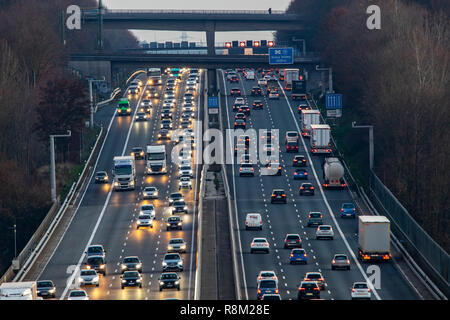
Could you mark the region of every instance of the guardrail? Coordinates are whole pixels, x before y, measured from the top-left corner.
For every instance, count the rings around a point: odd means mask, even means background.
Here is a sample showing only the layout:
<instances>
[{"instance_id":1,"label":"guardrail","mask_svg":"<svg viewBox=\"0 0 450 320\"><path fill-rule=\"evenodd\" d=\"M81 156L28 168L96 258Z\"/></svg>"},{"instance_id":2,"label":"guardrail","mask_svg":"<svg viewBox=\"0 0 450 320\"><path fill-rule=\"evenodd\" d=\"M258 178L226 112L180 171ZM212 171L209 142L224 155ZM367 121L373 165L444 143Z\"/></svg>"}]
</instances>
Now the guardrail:
<instances>
[{"instance_id":1,"label":"guardrail","mask_svg":"<svg viewBox=\"0 0 450 320\"><path fill-rule=\"evenodd\" d=\"M228 14L260 14L269 15L268 10L164 10L166 9L158 10L159 9L151 10L130 10L122 9L124 10L117 9L115 10L103 9L101 14L138 14L142 13L143 14L205 14L209 15ZM82 11L84 15L95 15L99 14L98 8L95 9L83 10ZM272 10L271 13L273 15L291 15L295 16L297 14L287 13L283 10Z\"/></svg>"},{"instance_id":2,"label":"guardrail","mask_svg":"<svg viewBox=\"0 0 450 320\"><path fill-rule=\"evenodd\" d=\"M197 243L198 243L197 250L197 256L199 257L197 261L197 267L195 279L195 283L194 300L200 300L201 294L201 277L200 277L202 269L202 260L201 256L202 252L202 228L201 228L203 209L203 199L199 196L198 217L198 224L199 224L198 228ZM203 195L205 188L205 173L207 169L208 165L204 165L201 172L200 183L200 188L199 195Z\"/></svg>"},{"instance_id":3,"label":"guardrail","mask_svg":"<svg viewBox=\"0 0 450 320\"><path fill-rule=\"evenodd\" d=\"M116 88L111 94L110 99L102 101L102 102L97 103L95 108L95 112L97 112L98 108L113 101L116 97L121 91L121 89L120 88Z\"/></svg>"}]
</instances>

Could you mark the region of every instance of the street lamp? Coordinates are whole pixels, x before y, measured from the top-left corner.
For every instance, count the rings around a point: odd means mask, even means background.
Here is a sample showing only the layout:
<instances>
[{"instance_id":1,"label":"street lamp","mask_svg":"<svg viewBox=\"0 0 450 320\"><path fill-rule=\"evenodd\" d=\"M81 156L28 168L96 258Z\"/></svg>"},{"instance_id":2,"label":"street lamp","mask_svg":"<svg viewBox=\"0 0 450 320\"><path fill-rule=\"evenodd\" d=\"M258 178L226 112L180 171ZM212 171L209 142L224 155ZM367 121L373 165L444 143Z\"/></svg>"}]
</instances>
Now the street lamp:
<instances>
[{"instance_id":1,"label":"street lamp","mask_svg":"<svg viewBox=\"0 0 450 320\"><path fill-rule=\"evenodd\" d=\"M297 42L301 41L302 43L303 52L303 56L307 55L306 54L305 40L303 39L298 39L294 37L293 36L292 41Z\"/></svg>"},{"instance_id":2,"label":"street lamp","mask_svg":"<svg viewBox=\"0 0 450 320\"><path fill-rule=\"evenodd\" d=\"M374 158L374 143L373 130L373 126L371 125L356 126L356 121L353 121L352 124L352 128L360 129L364 129L368 128L369 130L369 164L370 170L373 170Z\"/></svg>"},{"instance_id":3,"label":"street lamp","mask_svg":"<svg viewBox=\"0 0 450 320\"><path fill-rule=\"evenodd\" d=\"M55 169L55 165L54 144L54 139L57 138L65 137L69 137L71 136L71 132L72 131L68 130L66 135L50 135L50 164L51 184L51 198L52 202L56 202L56 186Z\"/></svg>"},{"instance_id":4,"label":"street lamp","mask_svg":"<svg viewBox=\"0 0 450 320\"><path fill-rule=\"evenodd\" d=\"M329 71L329 89L328 93L334 93L333 87L332 76L332 68L319 68L318 64L317 66L316 64L316 70L319 71Z\"/></svg>"}]
</instances>

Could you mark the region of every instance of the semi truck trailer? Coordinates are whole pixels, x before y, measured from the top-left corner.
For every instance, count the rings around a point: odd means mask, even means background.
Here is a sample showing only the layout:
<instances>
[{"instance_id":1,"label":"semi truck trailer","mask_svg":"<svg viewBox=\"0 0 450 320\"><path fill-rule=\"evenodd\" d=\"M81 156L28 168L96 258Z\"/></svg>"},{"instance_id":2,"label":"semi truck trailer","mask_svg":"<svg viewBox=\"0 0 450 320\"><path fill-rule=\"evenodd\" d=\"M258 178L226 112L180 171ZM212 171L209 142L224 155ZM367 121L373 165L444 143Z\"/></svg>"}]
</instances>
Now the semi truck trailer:
<instances>
[{"instance_id":1,"label":"semi truck trailer","mask_svg":"<svg viewBox=\"0 0 450 320\"><path fill-rule=\"evenodd\" d=\"M363 215L359 216L358 227L358 259L363 262L382 261L386 262L391 260L390 245L390 221L384 216L377 216Z\"/></svg>"},{"instance_id":2,"label":"semi truck trailer","mask_svg":"<svg viewBox=\"0 0 450 320\"><path fill-rule=\"evenodd\" d=\"M346 185L344 179L344 169L340 161L337 157L325 157L323 165L323 182L322 186L325 188L344 188Z\"/></svg>"}]
</instances>

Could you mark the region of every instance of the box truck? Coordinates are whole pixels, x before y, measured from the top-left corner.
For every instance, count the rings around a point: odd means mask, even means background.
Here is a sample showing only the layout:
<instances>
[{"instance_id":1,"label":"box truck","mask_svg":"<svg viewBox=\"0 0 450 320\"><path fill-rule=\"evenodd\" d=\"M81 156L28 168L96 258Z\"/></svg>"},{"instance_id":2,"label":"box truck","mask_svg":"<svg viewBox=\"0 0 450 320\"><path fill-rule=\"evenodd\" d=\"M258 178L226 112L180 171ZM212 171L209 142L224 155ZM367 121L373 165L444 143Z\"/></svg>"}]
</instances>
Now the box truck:
<instances>
[{"instance_id":1,"label":"box truck","mask_svg":"<svg viewBox=\"0 0 450 320\"><path fill-rule=\"evenodd\" d=\"M292 80L292 83L291 98L294 100L306 101L307 99L306 86L306 80Z\"/></svg>"},{"instance_id":2,"label":"box truck","mask_svg":"<svg viewBox=\"0 0 450 320\"><path fill-rule=\"evenodd\" d=\"M358 223L358 259L363 262L368 261L390 261L391 257L390 248L390 221L384 216L380 216L360 215Z\"/></svg>"},{"instance_id":3,"label":"box truck","mask_svg":"<svg viewBox=\"0 0 450 320\"><path fill-rule=\"evenodd\" d=\"M323 124L316 124L311 126L310 149L312 154L329 154L332 152L331 145L331 131L329 125Z\"/></svg>"},{"instance_id":4,"label":"box truck","mask_svg":"<svg viewBox=\"0 0 450 320\"><path fill-rule=\"evenodd\" d=\"M299 78L299 69L285 69L284 72L284 89L287 90L291 90L292 88L292 81L294 80L298 80Z\"/></svg>"},{"instance_id":5,"label":"box truck","mask_svg":"<svg viewBox=\"0 0 450 320\"><path fill-rule=\"evenodd\" d=\"M30 281L28 282L5 282L0 285L0 300L38 300L37 293L36 285L37 285L36 281Z\"/></svg>"},{"instance_id":6,"label":"box truck","mask_svg":"<svg viewBox=\"0 0 450 320\"><path fill-rule=\"evenodd\" d=\"M316 110L302 110L301 112L302 130L301 134L305 137L310 137L311 128L311 124L312 125L320 124L320 111Z\"/></svg>"}]
</instances>

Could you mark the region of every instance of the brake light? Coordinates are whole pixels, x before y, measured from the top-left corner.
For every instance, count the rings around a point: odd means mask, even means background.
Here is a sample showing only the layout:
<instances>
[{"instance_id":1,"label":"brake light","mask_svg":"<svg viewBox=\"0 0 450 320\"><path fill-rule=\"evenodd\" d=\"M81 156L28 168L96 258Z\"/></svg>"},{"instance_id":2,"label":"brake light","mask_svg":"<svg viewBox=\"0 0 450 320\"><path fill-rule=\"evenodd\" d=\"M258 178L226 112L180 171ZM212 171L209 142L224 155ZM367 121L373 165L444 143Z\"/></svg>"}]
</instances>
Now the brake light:
<instances>
[{"instance_id":1,"label":"brake light","mask_svg":"<svg viewBox=\"0 0 450 320\"><path fill-rule=\"evenodd\" d=\"M313 187L311 187L309 188L314 190L316 188Z\"/></svg>"},{"instance_id":2,"label":"brake light","mask_svg":"<svg viewBox=\"0 0 450 320\"><path fill-rule=\"evenodd\" d=\"M320 291L320 288L316 287L315 286L314 291Z\"/></svg>"},{"instance_id":3,"label":"brake light","mask_svg":"<svg viewBox=\"0 0 450 320\"><path fill-rule=\"evenodd\" d=\"M343 210L345 209L341 208L341 212L345 211Z\"/></svg>"},{"instance_id":4,"label":"brake light","mask_svg":"<svg viewBox=\"0 0 450 320\"><path fill-rule=\"evenodd\" d=\"M299 291L304 291L306 289L304 288L299 288Z\"/></svg>"},{"instance_id":5,"label":"brake light","mask_svg":"<svg viewBox=\"0 0 450 320\"><path fill-rule=\"evenodd\" d=\"M304 188L305 187L300 187L300 190L303 190Z\"/></svg>"},{"instance_id":6,"label":"brake light","mask_svg":"<svg viewBox=\"0 0 450 320\"><path fill-rule=\"evenodd\" d=\"M281 195L284 197L286 197L286 194Z\"/></svg>"},{"instance_id":7,"label":"brake light","mask_svg":"<svg viewBox=\"0 0 450 320\"><path fill-rule=\"evenodd\" d=\"M372 289L368 288L368 292L372 291L370 290Z\"/></svg>"},{"instance_id":8,"label":"brake light","mask_svg":"<svg viewBox=\"0 0 450 320\"><path fill-rule=\"evenodd\" d=\"M279 289L276 289L275 292L277 295L279 293Z\"/></svg>"},{"instance_id":9,"label":"brake light","mask_svg":"<svg viewBox=\"0 0 450 320\"><path fill-rule=\"evenodd\" d=\"M356 289L352 288L352 292L355 292L355 290Z\"/></svg>"}]
</instances>

